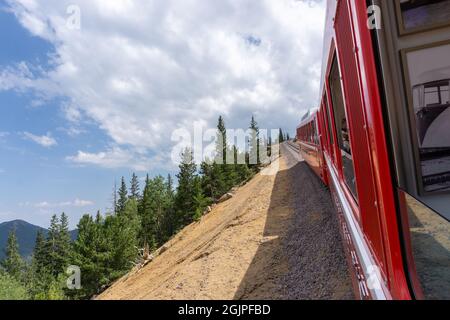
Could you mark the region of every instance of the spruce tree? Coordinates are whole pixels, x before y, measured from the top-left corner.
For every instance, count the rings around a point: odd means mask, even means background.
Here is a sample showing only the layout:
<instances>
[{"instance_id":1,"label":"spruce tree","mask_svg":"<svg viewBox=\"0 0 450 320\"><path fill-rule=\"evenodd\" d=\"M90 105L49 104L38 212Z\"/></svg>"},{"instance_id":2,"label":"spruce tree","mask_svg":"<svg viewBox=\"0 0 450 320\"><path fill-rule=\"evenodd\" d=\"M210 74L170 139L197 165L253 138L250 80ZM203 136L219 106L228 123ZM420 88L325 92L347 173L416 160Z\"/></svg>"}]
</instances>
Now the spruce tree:
<instances>
[{"instance_id":1,"label":"spruce tree","mask_svg":"<svg viewBox=\"0 0 450 320\"><path fill-rule=\"evenodd\" d=\"M283 143L284 141L284 135L282 130L280 127L279 131L279 135L278 139L279 143Z\"/></svg>"},{"instance_id":2,"label":"spruce tree","mask_svg":"<svg viewBox=\"0 0 450 320\"><path fill-rule=\"evenodd\" d=\"M165 214L162 222L163 236L162 242L166 242L176 231L176 217L175 213L174 204L175 195L173 187L173 177L169 174L167 178L166 188L167 206Z\"/></svg>"},{"instance_id":3,"label":"spruce tree","mask_svg":"<svg viewBox=\"0 0 450 320\"><path fill-rule=\"evenodd\" d=\"M240 155L238 148L234 145L233 150L235 161L235 172L237 177L236 178L236 184L238 184L245 181L251 176L251 172L246 162L242 163L238 163L238 159L242 157L246 158L245 153L243 156L242 152Z\"/></svg>"},{"instance_id":4,"label":"spruce tree","mask_svg":"<svg viewBox=\"0 0 450 320\"><path fill-rule=\"evenodd\" d=\"M267 147L267 153L270 158L272 155L272 136L269 136Z\"/></svg>"},{"instance_id":5,"label":"spruce tree","mask_svg":"<svg viewBox=\"0 0 450 320\"><path fill-rule=\"evenodd\" d=\"M29 294L32 299L37 300L46 299L50 284L51 284L54 279L54 277L49 271L47 267L49 257L46 252L46 240L43 233L40 229L37 233L31 263L28 269L27 276L27 286Z\"/></svg>"},{"instance_id":6,"label":"spruce tree","mask_svg":"<svg viewBox=\"0 0 450 320\"><path fill-rule=\"evenodd\" d=\"M251 133L249 141L249 163L250 167L256 170L260 164L259 151L260 150L259 131L258 125L254 117L255 116L252 116L249 129L251 130Z\"/></svg>"},{"instance_id":7,"label":"spruce tree","mask_svg":"<svg viewBox=\"0 0 450 320\"><path fill-rule=\"evenodd\" d=\"M127 188L124 177L122 177L121 180L121 185L118 192L118 196L116 213L118 213L122 212L125 208L126 203L128 199L128 193Z\"/></svg>"},{"instance_id":8,"label":"spruce tree","mask_svg":"<svg viewBox=\"0 0 450 320\"><path fill-rule=\"evenodd\" d=\"M226 164L227 146L227 140L225 123L221 115L218 120L217 130L216 149L216 162L219 164Z\"/></svg>"},{"instance_id":9,"label":"spruce tree","mask_svg":"<svg viewBox=\"0 0 450 320\"><path fill-rule=\"evenodd\" d=\"M143 247L147 246L153 248L156 244L156 217L154 213L153 206L152 181L147 174L144 191L139 207L139 213L141 224L139 235L140 243Z\"/></svg>"},{"instance_id":10,"label":"spruce tree","mask_svg":"<svg viewBox=\"0 0 450 320\"><path fill-rule=\"evenodd\" d=\"M138 253L138 246L137 239L139 226L138 207L136 199L130 199L125 205L125 209L117 215L113 216L109 216L105 218L103 229L104 238L106 239L106 246L108 253L105 269L110 269L110 273L104 276L111 282L127 272L133 265L136 260Z\"/></svg>"},{"instance_id":11,"label":"spruce tree","mask_svg":"<svg viewBox=\"0 0 450 320\"><path fill-rule=\"evenodd\" d=\"M139 200L140 196L140 190L139 181L137 176L134 172L132 175L132 177L130 183L130 199L132 199Z\"/></svg>"},{"instance_id":12,"label":"spruce tree","mask_svg":"<svg viewBox=\"0 0 450 320\"><path fill-rule=\"evenodd\" d=\"M36 271L39 272L45 267L46 263L45 242L46 241L43 232L40 230L38 230L36 237L34 250L33 251L33 256L32 261L36 268Z\"/></svg>"},{"instance_id":13,"label":"spruce tree","mask_svg":"<svg viewBox=\"0 0 450 320\"><path fill-rule=\"evenodd\" d=\"M68 216L63 212L60 217L59 228L57 238L57 251L58 267L63 273L68 265L69 265L69 261L71 253L71 239L69 229L69 223Z\"/></svg>"},{"instance_id":14,"label":"spruce tree","mask_svg":"<svg viewBox=\"0 0 450 320\"><path fill-rule=\"evenodd\" d=\"M56 277L61 273L65 273L65 268L68 266L71 253L71 241L68 223L68 218L66 214L62 213L59 219L56 215L52 216L48 233L41 254L42 258L38 258L45 261L44 266L49 273Z\"/></svg>"},{"instance_id":15,"label":"spruce tree","mask_svg":"<svg viewBox=\"0 0 450 320\"><path fill-rule=\"evenodd\" d=\"M191 150L186 148L181 155L182 160L179 166L179 173L177 174L178 182L177 192L175 200L175 206L177 214L177 226L180 228L188 224L193 221L193 218L196 212L196 204L194 198L195 184L197 167L193 159L193 155Z\"/></svg>"},{"instance_id":16,"label":"spruce tree","mask_svg":"<svg viewBox=\"0 0 450 320\"><path fill-rule=\"evenodd\" d=\"M71 290L67 292L72 298L89 298L93 295L99 292L100 287L109 283L109 277L110 269L107 265L110 254L108 242L104 235L103 228L103 219L98 211L95 220L90 215L84 215L80 220L77 226L78 232L78 236L73 245L74 248L73 257L74 264L80 267L82 276L82 286L81 290Z\"/></svg>"},{"instance_id":17,"label":"spruce tree","mask_svg":"<svg viewBox=\"0 0 450 320\"><path fill-rule=\"evenodd\" d=\"M194 192L193 196L195 207L195 211L193 217L193 221L197 221L200 220L207 207L212 203L212 199L204 195L202 188L201 181L200 177L196 176L194 183Z\"/></svg>"},{"instance_id":18,"label":"spruce tree","mask_svg":"<svg viewBox=\"0 0 450 320\"><path fill-rule=\"evenodd\" d=\"M117 191L117 185L116 181L114 181L113 193L112 200L113 202L112 207L112 211L114 215L115 213L116 215L118 206Z\"/></svg>"},{"instance_id":19,"label":"spruce tree","mask_svg":"<svg viewBox=\"0 0 450 320\"><path fill-rule=\"evenodd\" d=\"M58 244L59 222L57 215L53 215L50 222L50 226L48 230L47 238L45 242L44 250L45 262L45 266L50 273L55 276L63 270L59 270L58 248Z\"/></svg>"},{"instance_id":20,"label":"spruce tree","mask_svg":"<svg viewBox=\"0 0 450 320\"><path fill-rule=\"evenodd\" d=\"M141 237L144 245L148 245L150 249L156 249L161 242L163 237L162 232L162 223L167 205L167 187L163 177L158 176L153 179L149 179L147 182L146 188L141 209L141 216L142 222Z\"/></svg>"},{"instance_id":21,"label":"spruce tree","mask_svg":"<svg viewBox=\"0 0 450 320\"><path fill-rule=\"evenodd\" d=\"M16 280L21 281L23 280L23 273L25 264L19 252L19 247L16 235L16 231L14 227L9 233L7 241L7 245L5 251L5 258L1 264L2 266L8 274L16 279Z\"/></svg>"}]
</instances>

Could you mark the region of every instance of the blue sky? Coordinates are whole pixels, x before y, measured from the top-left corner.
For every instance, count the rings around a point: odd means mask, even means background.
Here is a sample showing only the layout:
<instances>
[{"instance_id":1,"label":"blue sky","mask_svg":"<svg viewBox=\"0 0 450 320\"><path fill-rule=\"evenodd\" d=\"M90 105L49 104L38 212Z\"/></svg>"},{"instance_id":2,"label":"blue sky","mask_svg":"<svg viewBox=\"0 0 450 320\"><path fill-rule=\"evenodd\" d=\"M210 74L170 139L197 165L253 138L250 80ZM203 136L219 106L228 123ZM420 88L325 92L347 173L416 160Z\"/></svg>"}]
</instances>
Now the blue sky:
<instances>
[{"instance_id":1,"label":"blue sky","mask_svg":"<svg viewBox=\"0 0 450 320\"><path fill-rule=\"evenodd\" d=\"M86 0L70 1L0 0L0 222L21 219L46 227L52 214L66 211L74 228L81 214L103 211L110 206L114 181L125 175L127 181L134 170L140 176L173 173L176 167L169 157L174 143L169 140L174 129L192 130L193 123L197 122L208 128L214 127L218 116L223 115L229 128L246 128L253 113L264 128L294 128L302 113L315 104L319 84L321 43L324 14L324 1L305 1L283 0L277 1L225 0L220 2L190 1L116 1ZM78 28L70 27L71 18L80 23Z\"/></svg>"},{"instance_id":2,"label":"blue sky","mask_svg":"<svg viewBox=\"0 0 450 320\"><path fill-rule=\"evenodd\" d=\"M129 168L105 168L75 165L66 160L67 155L74 154L81 149L94 151L108 143L109 139L97 126L88 123L83 125L83 133L74 136L67 132L67 121L59 106L64 103L64 99L55 99L34 107L36 96L30 92L0 91L0 222L16 219L23 219L29 222L46 227L52 214L59 214L64 211L70 215L71 228L75 227L78 220L85 213L94 213L98 210L104 211L111 207L112 192L115 181L119 182L122 175L128 180L131 172ZM47 67L48 55L54 52L54 45L43 39L32 35L22 27L13 14L0 9L0 68L25 61ZM26 132L40 137L49 134L56 142L55 146L46 147L26 137ZM161 174L166 174L167 170L161 170Z\"/></svg>"}]
</instances>

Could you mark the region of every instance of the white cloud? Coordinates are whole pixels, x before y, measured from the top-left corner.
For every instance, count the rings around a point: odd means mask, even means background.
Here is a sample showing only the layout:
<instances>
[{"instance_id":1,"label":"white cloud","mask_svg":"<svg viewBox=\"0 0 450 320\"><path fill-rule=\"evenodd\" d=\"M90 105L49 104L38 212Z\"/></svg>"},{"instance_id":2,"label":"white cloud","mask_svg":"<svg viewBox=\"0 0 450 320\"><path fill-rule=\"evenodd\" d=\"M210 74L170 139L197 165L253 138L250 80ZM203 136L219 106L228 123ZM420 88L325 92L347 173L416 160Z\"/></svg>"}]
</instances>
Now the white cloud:
<instances>
[{"instance_id":1,"label":"white cloud","mask_svg":"<svg viewBox=\"0 0 450 320\"><path fill-rule=\"evenodd\" d=\"M31 203L27 202L25 203L21 203L20 206L25 207L32 207L40 209L51 209L58 208L71 207L75 207L79 208L93 206L94 202L88 200L84 200L76 198L76 199L72 201L54 202L44 201L36 203Z\"/></svg>"},{"instance_id":2,"label":"white cloud","mask_svg":"<svg viewBox=\"0 0 450 320\"><path fill-rule=\"evenodd\" d=\"M250 116L253 112L261 124L270 128L282 126L293 130L303 111L316 104L319 84L325 1L267 0L180 1L78 0L77 4L81 10L81 30L73 30L66 27L68 0L35 1L31 0L7 0L21 24L33 34L54 44L56 54L50 56L50 71L24 63L0 70L0 90L34 91L40 101L59 96L68 98L71 107L62 106L68 121L79 123L85 120L93 121L106 133L117 148L94 154L83 151L72 157L75 162L99 164L114 167L127 163L129 155L124 154L123 149L168 153L167 141L173 130L183 127L190 129L194 121L203 121L214 127L219 114L225 115L228 127L237 128L247 127ZM134 167L148 167L141 160L129 162ZM117 156L114 160L107 159L110 154Z\"/></svg>"},{"instance_id":3,"label":"white cloud","mask_svg":"<svg viewBox=\"0 0 450 320\"><path fill-rule=\"evenodd\" d=\"M104 151L96 153L92 153L80 151L74 156L67 157L67 160L80 165L94 165L105 168L130 168L136 171L141 172L148 171L155 168L155 163L158 163L160 167L165 167L168 165L168 161L164 161L160 155L148 157L146 153L140 153L139 151L130 149L125 149L118 146L113 146Z\"/></svg>"},{"instance_id":4,"label":"white cloud","mask_svg":"<svg viewBox=\"0 0 450 320\"><path fill-rule=\"evenodd\" d=\"M44 147L49 148L57 145L57 141L52 137L50 133L45 134L47 135L40 136L32 134L28 132L24 132L23 135L26 139L30 140Z\"/></svg>"}]
</instances>

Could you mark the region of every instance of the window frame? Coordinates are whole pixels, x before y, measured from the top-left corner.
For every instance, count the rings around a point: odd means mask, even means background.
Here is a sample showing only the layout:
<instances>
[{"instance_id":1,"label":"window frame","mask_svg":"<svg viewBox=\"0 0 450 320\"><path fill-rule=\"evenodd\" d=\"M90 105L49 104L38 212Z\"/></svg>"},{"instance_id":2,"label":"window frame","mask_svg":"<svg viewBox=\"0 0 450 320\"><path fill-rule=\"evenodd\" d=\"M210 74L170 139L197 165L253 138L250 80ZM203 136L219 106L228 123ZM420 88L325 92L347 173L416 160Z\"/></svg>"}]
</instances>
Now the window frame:
<instances>
[{"instance_id":1,"label":"window frame","mask_svg":"<svg viewBox=\"0 0 450 320\"><path fill-rule=\"evenodd\" d=\"M450 26L450 22L436 23L432 24L428 26L418 27L410 29L409 30L405 28L404 21L401 9L401 5L400 0L394 0L395 2L396 17L399 36L405 36L424 32L447 27Z\"/></svg>"},{"instance_id":2,"label":"window frame","mask_svg":"<svg viewBox=\"0 0 450 320\"><path fill-rule=\"evenodd\" d=\"M408 54L409 53L426 49L435 48L442 46L450 45L450 40L440 41L404 49L400 50L401 61L401 65L403 73L403 80L404 78L403 88L404 94L406 98L407 108L406 112L408 116L409 132L410 139L412 146L412 154L414 165L414 169L416 177L416 185L417 191L420 196L441 195L450 194L450 190L426 191L423 182L423 174L421 166L420 151L420 146L417 135L417 126L416 122L414 101L413 97L414 93L412 87L409 73ZM450 80L449 85L450 87Z\"/></svg>"},{"instance_id":3,"label":"window frame","mask_svg":"<svg viewBox=\"0 0 450 320\"><path fill-rule=\"evenodd\" d=\"M349 126L349 121L346 98L338 53L335 48L331 57L326 79L328 95L329 95L329 101L330 115L332 118L332 125L335 136L334 152L336 153L336 162L335 164L338 168L339 175L348 194L350 194L355 206L359 209L359 204L358 187L356 177L355 163L352 155L349 155L345 150L341 148L338 133L338 129L336 125L336 120L335 107L332 95L331 83L330 79L334 66L336 66L338 75L344 114L347 122L347 126ZM344 157L347 157L352 163L353 176L355 180L355 193L352 189L346 179L344 167ZM349 142L350 148L352 151L352 141L350 132L350 128L348 128Z\"/></svg>"}]
</instances>

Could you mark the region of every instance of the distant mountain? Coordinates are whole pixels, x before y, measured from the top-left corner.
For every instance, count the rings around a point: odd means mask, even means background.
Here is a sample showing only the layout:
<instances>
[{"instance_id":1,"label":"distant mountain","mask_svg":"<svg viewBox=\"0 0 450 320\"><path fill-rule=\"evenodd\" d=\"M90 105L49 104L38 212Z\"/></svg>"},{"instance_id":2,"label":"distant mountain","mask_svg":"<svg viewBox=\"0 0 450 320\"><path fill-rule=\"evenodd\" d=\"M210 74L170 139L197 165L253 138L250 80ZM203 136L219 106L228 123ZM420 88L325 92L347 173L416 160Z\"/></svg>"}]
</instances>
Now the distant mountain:
<instances>
[{"instance_id":1,"label":"distant mountain","mask_svg":"<svg viewBox=\"0 0 450 320\"><path fill-rule=\"evenodd\" d=\"M35 225L34 225L22 220L16 220L12 221L0 223L0 260L4 259L8 236L11 230L15 228L18 241L20 254L25 258L29 258L33 251L35 243L37 233L40 229L47 236L48 230ZM72 240L76 239L78 233L77 229L70 232Z\"/></svg>"}]
</instances>

